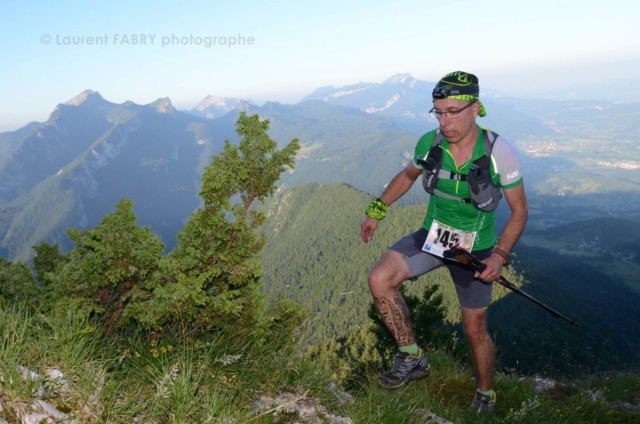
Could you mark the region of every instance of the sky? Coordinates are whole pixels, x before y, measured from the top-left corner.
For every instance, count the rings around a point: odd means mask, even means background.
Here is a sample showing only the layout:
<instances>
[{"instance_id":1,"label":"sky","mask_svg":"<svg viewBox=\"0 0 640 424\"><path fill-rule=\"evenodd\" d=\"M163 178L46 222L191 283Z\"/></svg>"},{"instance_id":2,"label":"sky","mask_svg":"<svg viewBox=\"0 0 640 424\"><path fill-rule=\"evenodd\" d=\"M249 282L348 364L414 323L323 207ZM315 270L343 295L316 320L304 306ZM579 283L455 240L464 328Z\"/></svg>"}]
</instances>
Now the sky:
<instances>
[{"instance_id":1,"label":"sky","mask_svg":"<svg viewBox=\"0 0 640 424\"><path fill-rule=\"evenodd\" d=\"M317 88L329 85L338 87L363 82L381 82L397 73L408 73L417 79L434 82L447 73L458 69L476 74L482 86L518 97L553 98L599 96L608 100L640 100L640 1L542 0L531 2L493 0L405 1L252 1L216 1L111 0L99 2L22 0L1 2L0 9L0 131L13 131L32 121L45 121L57 104L65 102L88 88L99 92L106 99L117 104L129 100L142 105L167 96L179 110L192 108L207 95L248 99L259 104L268 100L294 104Z\"/></svg>"}]
</instances>

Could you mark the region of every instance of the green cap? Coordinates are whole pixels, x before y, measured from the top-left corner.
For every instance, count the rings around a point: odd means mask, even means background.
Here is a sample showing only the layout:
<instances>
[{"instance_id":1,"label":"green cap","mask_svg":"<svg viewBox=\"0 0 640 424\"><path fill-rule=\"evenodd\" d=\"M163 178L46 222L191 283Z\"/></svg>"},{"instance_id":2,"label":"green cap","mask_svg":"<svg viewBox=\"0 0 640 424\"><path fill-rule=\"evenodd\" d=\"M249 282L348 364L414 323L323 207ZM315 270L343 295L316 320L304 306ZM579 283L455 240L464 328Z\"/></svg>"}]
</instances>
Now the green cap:
<instances>
[{"instance_id":1,"label":"green cap","mask_svg":"<svg viewBox=\"0 0 640 424\"><path fill-rule=\"evenodd\" d=\"M480 106L479 116L482 117L486 116L486 111L483 104L479 99L479 83L478 79L475 75L461 71L456 71L448 74L441 78L433 89L432 95L433 101L448 98L452 98L470 102L478 102Z\"/></svg>"}]
</instances>

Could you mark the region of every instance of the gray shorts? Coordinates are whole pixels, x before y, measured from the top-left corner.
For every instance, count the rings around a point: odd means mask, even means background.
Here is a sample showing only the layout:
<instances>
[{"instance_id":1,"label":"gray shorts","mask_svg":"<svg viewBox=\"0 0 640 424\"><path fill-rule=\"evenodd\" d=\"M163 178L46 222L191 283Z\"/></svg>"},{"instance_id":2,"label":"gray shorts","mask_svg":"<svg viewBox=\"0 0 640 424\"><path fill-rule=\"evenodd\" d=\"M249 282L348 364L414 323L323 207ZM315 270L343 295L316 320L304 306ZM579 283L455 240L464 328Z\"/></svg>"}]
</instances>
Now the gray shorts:
<instances>
[{"instance_id":1,"label":"gray shorts","mask_svg":"<svg viewBox=\"0 0 640 424\"><path fill-rule=\"evenodd\" d=\"M413 279L443 265L447 267L453 280L461 308L484 308L489 306L491 299L492 284L483 282L474 278L474 272L469 271L460 266L453 263L446 263L440 258L421 250L428 233L426 229L422 228L417 231L404 237L390 247L390 249L399 252L408 266ZM473 251L474 256L481 260L488 258L491 254L491 249Z\"/></svg>"}]
</instances>

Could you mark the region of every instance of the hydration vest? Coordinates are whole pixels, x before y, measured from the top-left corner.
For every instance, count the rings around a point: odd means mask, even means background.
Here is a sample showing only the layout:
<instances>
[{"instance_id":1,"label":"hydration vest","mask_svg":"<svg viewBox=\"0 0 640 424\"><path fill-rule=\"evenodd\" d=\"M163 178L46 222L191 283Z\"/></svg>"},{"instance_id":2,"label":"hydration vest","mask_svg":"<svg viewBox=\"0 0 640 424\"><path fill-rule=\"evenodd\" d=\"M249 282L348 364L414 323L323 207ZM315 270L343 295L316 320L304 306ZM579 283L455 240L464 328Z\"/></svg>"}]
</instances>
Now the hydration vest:
<instances>
[{"instance_id":1,"label":"hydration vest","mask_svg":"<svg viewBox=\"0 0 640 424\"><path fill-rule=\"evenodd\" d=\"M491 176L491 154L494 143L498 136L495 132L482 129L483 135L485 155L475 160L472 164L468 174L459 174L455 172L442 170L442 158L443 150L440 145L444 137L438 129L430 150L425 159L420 156L416 159L423 169L422 181L425 191L431 195L455 200L465 203L472 203L475 208L487 212L492 211L496 209L502 196L501 189L493 183ZM464 198L448 194L436 189L437 179L450 179L468 182L471 198Z\"/></svg>"}]
</instances>

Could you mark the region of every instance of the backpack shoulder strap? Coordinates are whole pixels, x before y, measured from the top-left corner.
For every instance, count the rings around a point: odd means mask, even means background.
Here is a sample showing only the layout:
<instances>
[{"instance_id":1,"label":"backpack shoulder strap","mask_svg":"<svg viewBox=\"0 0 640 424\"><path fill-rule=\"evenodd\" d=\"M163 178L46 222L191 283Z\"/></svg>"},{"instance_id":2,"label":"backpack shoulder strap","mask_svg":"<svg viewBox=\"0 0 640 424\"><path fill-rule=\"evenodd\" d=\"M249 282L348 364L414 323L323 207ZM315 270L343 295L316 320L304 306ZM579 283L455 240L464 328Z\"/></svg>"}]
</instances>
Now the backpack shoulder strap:
<instances>
[{"instance_id":1,"label":"backpack shoulder strap","mask_svg":"<svg viewBox=\"0 0 640 424\"><path fill-rule=\"evenodd\" d=\"M499 136L496 132L492 131L482 128L483 134L485 154L487 157L491 158L491 153L495 142Z\"/></svg>"},{"instance_id":2,"label":"backpack shoulder strap","mask_svg":"<svg viewBox=\"0 0 640 424\"><path fill-rule=\"evenodd\" d=\"M444 137L440 130L441 129L437 129L436 134L435 136L432 144L432 148L437 146L441 144Z\"/></svg>"}]
</instances>

